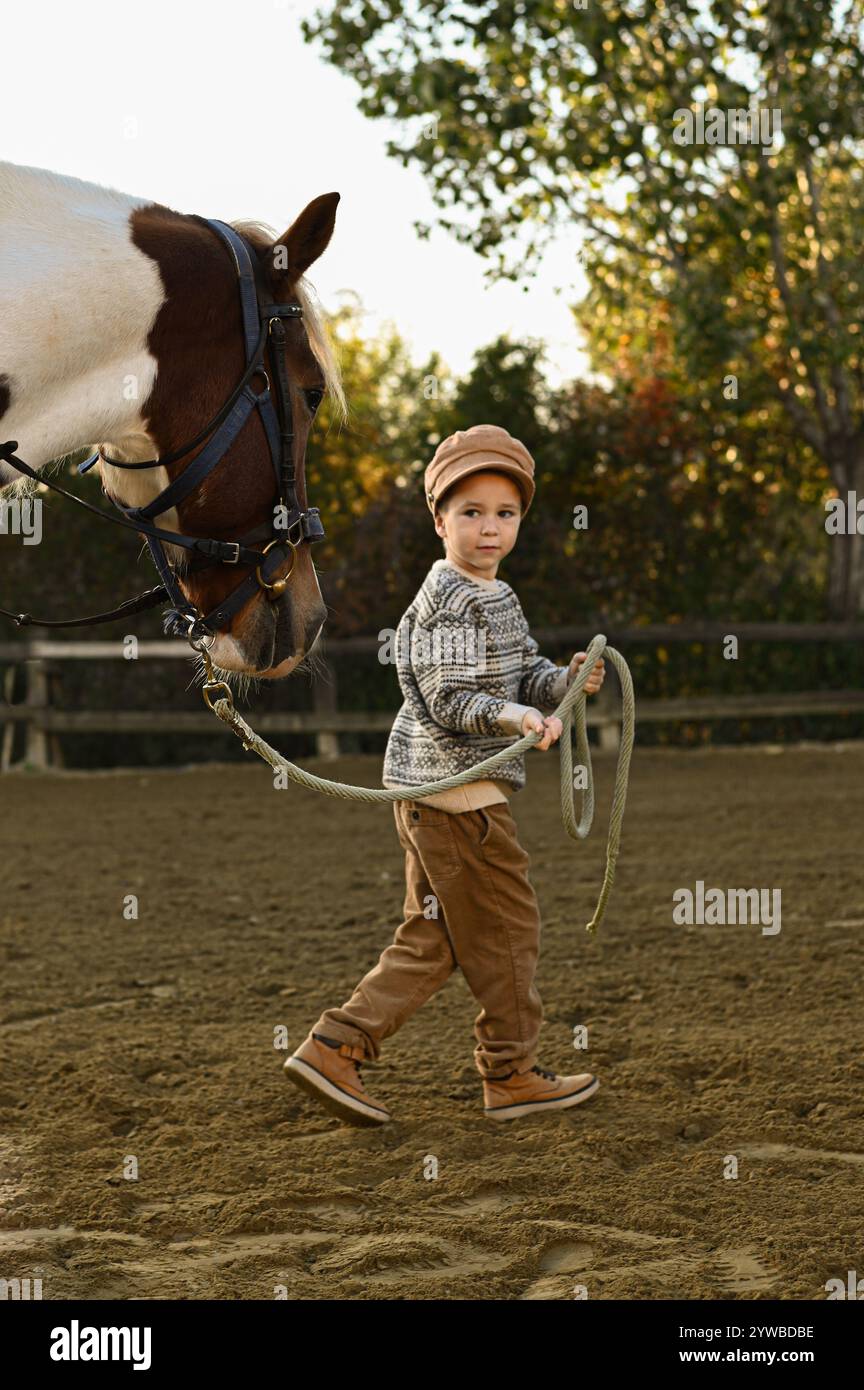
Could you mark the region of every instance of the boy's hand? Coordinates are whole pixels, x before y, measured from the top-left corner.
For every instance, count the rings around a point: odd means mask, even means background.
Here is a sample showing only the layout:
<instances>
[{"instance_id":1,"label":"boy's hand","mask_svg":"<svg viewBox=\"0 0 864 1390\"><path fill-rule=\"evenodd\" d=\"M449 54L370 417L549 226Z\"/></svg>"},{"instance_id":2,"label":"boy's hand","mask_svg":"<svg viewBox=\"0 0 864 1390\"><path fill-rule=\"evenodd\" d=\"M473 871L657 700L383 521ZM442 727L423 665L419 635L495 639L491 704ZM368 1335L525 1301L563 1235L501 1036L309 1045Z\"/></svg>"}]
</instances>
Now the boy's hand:
<instances>
[{"instance_id":1,"label":"boy's hand","mask_svg":"<svg viewBox=\"0 0 864 1390\"><path fill-rule=\"evenodd\" d=\"M598 692L605 678L605 661L600 657L595 663L593 672L589 677L584 688L585 694L593 694ZM579 667L587 657L587 652L576 652L571 660L569 669L572 679L577 674Z\"/></svg>"},{"instance_id":2,"label":"boy's hand","mask_svg":"<svg viewBox=\"0 0 864 1390\"><path fill-rule=\"evenodd\" d=\"M521 729L523 736L529 732L536 732L544 735L542 739L532 747L543 752L560 738L563 732L563 725L561 720L554 716L548 716L544 717L535 711L528 711L523 717Z\"/></svg>"}]
</instances>

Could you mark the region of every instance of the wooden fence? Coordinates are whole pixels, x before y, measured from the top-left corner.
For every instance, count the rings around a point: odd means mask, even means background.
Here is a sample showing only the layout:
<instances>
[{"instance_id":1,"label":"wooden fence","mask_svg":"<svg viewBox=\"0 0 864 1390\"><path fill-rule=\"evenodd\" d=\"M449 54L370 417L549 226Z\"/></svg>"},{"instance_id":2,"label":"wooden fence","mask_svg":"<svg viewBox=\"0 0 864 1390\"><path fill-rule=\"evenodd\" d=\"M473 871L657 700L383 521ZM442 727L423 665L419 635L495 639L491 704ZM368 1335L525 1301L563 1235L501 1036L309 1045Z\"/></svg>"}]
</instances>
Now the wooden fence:
<instances>
[{"instance_id":1,"label":"wooden fence","mask_svg":"<svg viewBox=\"0 0 864 1390\"><path fill-rule=\"evenodd\" d=\"M76 732L213 734L221 726L204 707L181 711L133 710L71 710L59 706L58 662L73 660L125 660L122 641L55 641L30 639L25 642L0 644L0 663L7 663L0 714L0 772L13 767L16 727L24 725L24 763L38 770L63 764L60 734ZM322 637L315 648L318 667L313 680L313 707L310 711L269 713L253 716L254 726L262 734L314 734L317 754L328 759L340 755L339 734L351 732L389 732L395 711L364 712L339 710L337 672L331 658L377 654L380 644L375 636L328 640ZM846 714L864 711L864 690L843 690L649 699L637 697L637 716L640 723L775 716ZM634 644L718 643L732 633L741 642L840 642L864 640L864 624L844 623L811 624L688 622L602 629L611 645L625 651ZM601 748L617 750L620 713L617 684L610 662L603 691L588 704L588 726L597 729ZM532 631L542 650L584 649L597 628L557 627ZM138 641L136 660L192 659L189 649L183 641ZM22 703L12 704L16 668L24 667L25 693ZM197 706L199 696L195 690L189 692Z\"/></svg>"}]
</instances>

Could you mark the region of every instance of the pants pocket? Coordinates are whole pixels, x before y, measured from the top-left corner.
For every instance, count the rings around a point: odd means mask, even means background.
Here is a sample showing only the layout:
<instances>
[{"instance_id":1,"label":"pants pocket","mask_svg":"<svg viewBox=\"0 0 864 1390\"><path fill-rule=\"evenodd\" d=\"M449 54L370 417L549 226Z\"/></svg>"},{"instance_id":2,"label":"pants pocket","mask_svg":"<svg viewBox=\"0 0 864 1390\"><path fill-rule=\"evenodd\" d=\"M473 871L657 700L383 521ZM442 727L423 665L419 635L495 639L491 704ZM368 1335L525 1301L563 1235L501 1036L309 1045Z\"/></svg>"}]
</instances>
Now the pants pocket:
<instances>
[{"instance_id":1,"label":"pants pocket","mask_svg":"<svg viewBox=\"0 0 864 1390\"><path fill-rule=\"evenodd\" d=\"M454 877L461 871L462 865L449 814L439 809L425 806L418 802L407 802L405 808L405 825L425 872L434 886L434 880Z\"/></svg>"}]
</instances>

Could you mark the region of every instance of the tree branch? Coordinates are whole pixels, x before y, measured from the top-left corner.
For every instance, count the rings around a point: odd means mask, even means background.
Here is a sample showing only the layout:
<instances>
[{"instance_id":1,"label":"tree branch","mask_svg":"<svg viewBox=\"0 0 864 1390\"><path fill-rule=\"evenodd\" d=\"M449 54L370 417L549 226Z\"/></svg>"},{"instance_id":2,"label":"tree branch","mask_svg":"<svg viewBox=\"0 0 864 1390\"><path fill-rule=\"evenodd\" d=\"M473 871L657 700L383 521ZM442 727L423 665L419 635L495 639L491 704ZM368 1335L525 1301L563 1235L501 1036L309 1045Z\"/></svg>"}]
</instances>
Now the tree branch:
<instances>
[{"instance_id":1,"label":"tree branch","mask_svg":"<svg viewBox=\"0 0 864 1390\"><path fill-rule=\"evenodd\" d=\"M812 157L808 150L804 159L804 170L818 234L817 241L817 270L820 286L824 295L826 314L829 326L838 339L842 337L844 330L832 291L830 274L822 250L822 232L824 218L813 172ZM835 360L831 367L831 377L843 434L847 439L853 432L852 414L846 376L839 361Z\"/></svg>"}]
</instances>

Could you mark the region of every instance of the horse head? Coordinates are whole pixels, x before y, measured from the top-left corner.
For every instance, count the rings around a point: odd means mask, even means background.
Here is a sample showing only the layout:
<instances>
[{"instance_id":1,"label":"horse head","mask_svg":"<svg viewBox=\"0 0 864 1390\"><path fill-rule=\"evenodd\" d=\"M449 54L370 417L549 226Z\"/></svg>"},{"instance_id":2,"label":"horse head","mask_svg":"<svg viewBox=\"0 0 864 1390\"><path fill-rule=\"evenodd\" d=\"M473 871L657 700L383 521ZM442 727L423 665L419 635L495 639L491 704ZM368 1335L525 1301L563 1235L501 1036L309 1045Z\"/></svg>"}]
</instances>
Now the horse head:
<instances>
[{"instance_id":1,"label":"horse head","mask_svg":"<svg viewBox=\"0 0 864 1390\"><path fill-rule=\"evenodd\" d=\"M255 408L204 479L167 511L150 515L158 527L231 543L239 537L261 555L276 547L265 575L255 565L207 561L176 546L164 546L183 596L201 615L214 614L215 639L210 655L218 669L271 679L286 676L310 651L327 617L314 566L300 523L290 518L306 514L305 452L316 410L328 389L344 410L344 398L322 317L303 274L325 249L332 234L339 194L325 194L312 201L280 238L259 223L229 224L250 254L258 307L269 305L297 310L281 322L247 388L253 398L265 392L275 397L279 383L287 398L291 436L284 451L292 476L292 513L280 496L273 463L278 450ZM159 367L145 407L147 446L166 459L225 403L249 363L236 263L205 218L182 218L151 206L132 215L132 241L157 262L167 294L147 340ZM101 461L105 492L127 512L151 504L154 494L181 479L209 445L205 444L155 475ZM108 459L116 457L108 444L99 448ZM121 461L135 462L136 447ZM280 519L285 525L285 542L280 544Z\"/></svg>"},{"instance_id":2,"label":"horse head","mask_svg":"<svg viewBox=\"0 0 864 1390\"><path fill-rule=\"evenodd\" d=\"M331 241L339 194L323 194L309 203L282 236L259 222L222 223L51 172L0 163L0 242L15 254L0 261L0 436L19 441L18 454L32 470L96 440L104 492L147 539L173 606L175 631L198 614L214 637L209 656L218 670L272 679L287 676L310 651L327 617L308 543L324 535L316 509L307 507L304 455L316 410L325 392L344 419L346 405L333 350L306 272ZM0 461L0 489L16 482L13 465Z\"/></svg>"}]
</instances>

